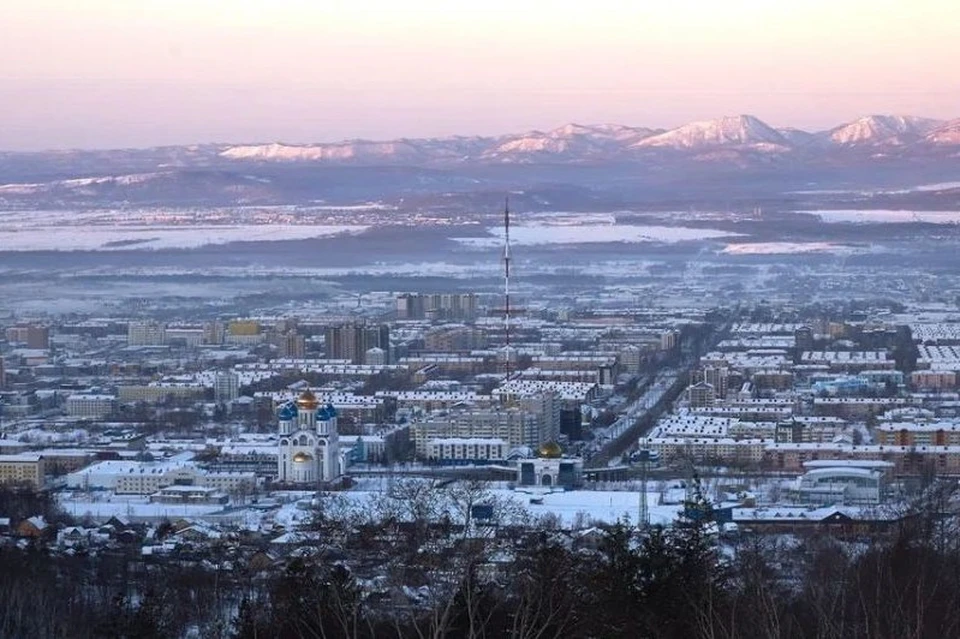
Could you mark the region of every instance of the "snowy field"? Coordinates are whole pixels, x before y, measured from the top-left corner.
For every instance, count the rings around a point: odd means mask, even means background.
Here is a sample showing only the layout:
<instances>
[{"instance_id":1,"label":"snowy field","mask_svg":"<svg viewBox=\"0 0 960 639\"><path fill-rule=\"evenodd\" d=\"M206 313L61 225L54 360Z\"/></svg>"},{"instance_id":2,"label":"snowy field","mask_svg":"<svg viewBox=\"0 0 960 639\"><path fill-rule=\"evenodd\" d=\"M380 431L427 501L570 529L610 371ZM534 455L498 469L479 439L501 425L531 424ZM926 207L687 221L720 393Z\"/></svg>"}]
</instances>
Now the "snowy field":
<instances>
[{"instance_id":1,"label":"snowy field","mask_svg":"<svg viewBox=\"0 0 960 639\"><path fill-rule=\"evenodd\" d=\"M579 520L583 523L599 522L610 524L620 521L639 522L640 493L636 491L591 491L585 490L529 493L504 489L492 489L489 494L499 499L510 499L536 519L550 515L556 516L562 526L571 526ZM647 492L647 498L650 523L667 525L675 521L683 507L676 505L658 505L660 495L656 492ZM275 517L275 521L288 527L304 522L310 514L295 503L283 505ZM356 490L340 494L349 500L351 506L365 510L369 508L371 503L381 495L377 491ZM531 503L531 497L542 499L542 503Z\"/></svg>"},{"instance_id":2,"label":"snowy field","mask_svg":"<svg viewBox=\"0 0 960 639\"><path fill-rule=\"evenodd\" d=\"M128 517L135 521L150 521L154 522L166 519L174 520L180 518L197 518L221 511L224 507L217 505L182 505L150 503L142 499L125 499L121 497L113 497L113 499L100 501L61 499L58 504L70 515L77 518L89 517L97 521L105 521L115 516Z\"/></svg>"},{"instance_id":3,"label":"snowy field","mask_svg":"<svg viewBox=\"0 0 960 639\"><path fill-rule=\"evenodd\" d=\"M818 216L823 222L830 223L901 223L920 222L938 224L955 224L960 222L960 211L924 211L875 209L877 210L821 210L799 211L797 213L804 213Z\"/></svg>"},{"instance_id":4,"label":"snowy field","mask_svg":"<svg viewBox=\"0 0 960 639\"><path fill-rule=\"evenodd\" d=\"M788 191L787 194L808 195L857 195L863 197L891 194L903 194L933 192L960 188L960 182L956 181L932 183L902 188L888 189L812 189Z\"/></svg>"},{"instance_id":5,"label":"snowy field","mask_svg":"<svg viewBox=\"0 0 960 639\"><path fill-rule=\"evenodd\" d=\"M613 224L579 225L563 223L559 224L525 224L511 227L511 244L519 246L559 244L604 243L616 242L635 243L651 242L666 243L705 240L739 236L734 233L712 229L671 226ZM504 231L500 228L493 227L486 230L490 237L472 238L453 238L464 245L473 248L486 248L502 246Z\"/></svg>"},{"instance_id":6,"label":"snowy field","mask_svg":"<svg viewBox=\"0 0 960 639\"><path fill-rule=\"evenodd\" d=\"M300 225L285 224L231 225L141 225L119 226L95 225L56 225L41 218L29 223L13 223L0 216L0 250L12 251L71 250L102 251L140 249L183 249L238 242L300 240L363 232L366 226Z\"/></svg>"},{"instance_id":7,"label":"snowy field","mask_svg":"<svg viewBox=\"0 0 960 639\"><path fill-rule=\"evenodd\" d=\"M587 521L598 521L611 524L621 520L627 520L637 524L639 516L640 493L632 491L569 491L544 494L542 504L525 503L527 510L536 517L552 514L559 517L563 525L570 526L583 514ZM657 504L659 493L647 492L647 498L650 523L666 525L671 523L676 519L683 507L675 505L662 506ZM517 493L505 493L522 503L522 498L528 496Z\"/></svg>"},{"instance_id":8,"label":"snowy field","mask_svg":"<svg viewBox=\"0 0 960 639\"><path fill-rule=\"evenodd\" d=\"M869 252L869 248L830 242L758 242L754 243L730 243L720 252L731 255L775 255L794 254L827 253L847 255L857 253Z\"/></svg>"},{"instance_id":9,"label":"snowy field","mask_svg":"<svg viewBox=\"0 0 960 639\"><path fill-rule=\"evenodd\" d=\"M268 527L274 523L293 529L309 520L313 513L306 507L310 499L310 493L276 494L289 499L273 508L264 508L272 500L262 500L259 509L227 507L216 505L190 505L152 504L142 497L111 496L91 497L79 494L63 493L58 501L68 514L78 518L90 517L97 521L104 521L114 516L125 516L141 521L159 521L164 519L197 518L241 523L249 527ZM496 488L488 493L498 499L510 500L527 511L534 518L554 515L562 526L569 527L575 524L589 525L595 522L612 524L620 521L639 522L640 493L636 491L590 491L586 490L530 493ZM650 523L668 525L676 519L682 507L677 505L658 505L659 492L648 492L647 497ZM366 511L382 494L374 490L355 490L337 494L346 498L348 507ZM530 503L533 497L543 503Z\"/></svg>"}]
</instances>

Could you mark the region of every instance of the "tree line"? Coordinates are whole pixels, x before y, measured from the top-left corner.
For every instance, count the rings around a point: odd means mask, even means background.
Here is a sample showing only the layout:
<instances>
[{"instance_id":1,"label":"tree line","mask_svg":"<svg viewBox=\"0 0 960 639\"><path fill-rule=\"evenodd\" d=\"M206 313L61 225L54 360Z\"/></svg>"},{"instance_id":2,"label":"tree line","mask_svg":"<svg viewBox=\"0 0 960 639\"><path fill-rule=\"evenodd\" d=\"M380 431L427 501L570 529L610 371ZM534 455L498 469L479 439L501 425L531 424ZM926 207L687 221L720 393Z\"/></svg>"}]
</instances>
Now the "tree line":
<instances>
[{"instance_id":1,"label":"tree line","mask_svg":"<svg viewBox=\"0 0 960 639\"><path fill-rule=\"evenodd\" d=\"M936 638L960 636L960 547L949 495L925 499L905 521L911 522L888 536L837 540L823 535L746 536L731 540L718 536L709 503L698 493L674 526L641 529L627 522L577 533L555 530L535 522L506 527L459 525L434 520L432 491L412 485L403 486L394 511L384 508L375 518L352 522L334 500L318 502L305 542L261 571L220 545L197 550L190 562L181 556L150 564L119 553L55 556L42 546L0 549L0 637L231 637L239 639L426 637L437 639L514 637L523 639L636 637L657 639L814 638ZM466 508L485 499L466 485L454 502Z\"/></svg>"}]
</instances>

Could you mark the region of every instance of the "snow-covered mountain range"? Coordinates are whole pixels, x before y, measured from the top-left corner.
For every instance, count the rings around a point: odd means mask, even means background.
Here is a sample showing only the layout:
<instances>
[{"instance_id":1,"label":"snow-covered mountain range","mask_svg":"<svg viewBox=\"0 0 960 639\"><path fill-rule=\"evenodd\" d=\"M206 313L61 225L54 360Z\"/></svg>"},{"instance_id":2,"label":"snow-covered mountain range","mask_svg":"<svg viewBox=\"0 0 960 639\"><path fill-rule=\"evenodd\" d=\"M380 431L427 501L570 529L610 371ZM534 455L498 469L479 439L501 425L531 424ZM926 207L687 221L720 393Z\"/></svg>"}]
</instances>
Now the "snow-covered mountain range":
<instances>
[{"instance_id":1,"label":"snow-covered mountain range","mask_svg":"<svg viewBox=\"0 0 960 639\"><path fill-rule=\"evenodd\" d=\"M695 160L699 162L757 160L766 163L777 158L799 158L806 162L829 156L831 163L846 156L861 160L870 156L956 155L960 148L960 119L947 121L904 115L868 115L824 131L806 131L791 127L777 128L750 114L692 122L669 130L618 124L567 124L551 130L492 136L455 136L431 138L406 138L382 141L354 140L300 144L277 142L241 144L215 144L108 151L61 151L42 153L0 153L0 170L4 160L14 160L25 155L42 158L52 166L71 168L81 157L85 163L126 169L130 173L213 165L268 164L443 167L469 165L528 164L601 164L605 162L654 162L659 158Z\"/></svg>"},{"instance_id":2,"label":"snow-covered mountain range","mask_svg":"<svg viewBox=\"0 0 960 639\"><path fill-rule=\"evenodd\" d=\"M739 115L694 122L669 130L613 124L585 125L572 123L550 130L486 137L462 137L394 140L381 142L362 140L301 145L275 143L227 146L220 150L218 157L233 160L285 162L368 163L522 163L545 162L575 163L648 158L651 153L662 152L701 155L704 159L730 157L729 151L754 154L780 155L795 152L812 153L864 149L899 149L905 152L923 152L937 146L960 145L960 120L948 122L921 117L893 115L868 115L826 131L810 132L794 128L776 128L751 115Z\"/></svg>"},{"instance_id":3,"label":"snow-covered mountain range","mask_svg":"<svg viewBox=\"0 0 960 639\"><path fill-rule=\"evenodd\" d=\"M379 141L357 140L310 144L205 144L138 149L58 151L31 153L0 152L0 207L127 205L289 203L393 199L432 205L458 199L468 203L505 190L528 191L531 207L558 203L588 207L599 200L623 203L639 198L673 198L680 188L688 197L698 189L710 197L737 187L752 195L761 189L868 188L957 181L960 176L960 119L942 121L912 116L868 115L822 132L775 127L749 114L688 123L670 130L612 124L569 124L553 129L495 136L457 136Z\"/></svg>"}]
</instances>

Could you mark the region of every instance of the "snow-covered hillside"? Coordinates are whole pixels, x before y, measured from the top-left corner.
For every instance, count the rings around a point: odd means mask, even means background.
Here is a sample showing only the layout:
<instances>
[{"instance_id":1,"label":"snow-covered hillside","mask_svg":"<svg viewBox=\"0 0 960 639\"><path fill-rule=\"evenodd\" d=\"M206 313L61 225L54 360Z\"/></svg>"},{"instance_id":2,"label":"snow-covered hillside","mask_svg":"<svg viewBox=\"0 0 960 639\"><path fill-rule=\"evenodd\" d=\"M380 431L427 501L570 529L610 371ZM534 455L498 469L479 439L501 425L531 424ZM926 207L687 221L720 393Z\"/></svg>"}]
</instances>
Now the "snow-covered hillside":
<instances>
[{"instance_id":1,"label":"snow-covered hillside","mask_svg":"<svg viewBox=\"0 0 960 639\"><path fill-rule=\"evenodd\" d=\"M889 115L869 115L830 130L827 137L832 143L840 145L867 145L871 146L888 145L897 146L915 141L941 124L941 121L913 116Z\"/></svg>"},{"instance_id":2,"label":"snow-covered hillside","mask_svg":"<svg viewBox=\"0 0 960 639\"><path fill-rule=\"evenodd\" d=\"M680 150L700 150L723 146L754 146L759 150L774 152L789 149L790 143L782 134L754 116L747 115L721 117L717 119L693 122L675 129L643 139L633 144L633 148L668 148Z\"/></svg>"},{"instance_id":3,"label":"snow-covered hillside","mask_svg":"<svg viewBox=\"0 0 960 639\"><path fill-rule=\"evenodd\" d=\"M960 119L954 119L928 132L923 141L928 144L940 146L960 146Z\"/></svg>"}]
</instances>

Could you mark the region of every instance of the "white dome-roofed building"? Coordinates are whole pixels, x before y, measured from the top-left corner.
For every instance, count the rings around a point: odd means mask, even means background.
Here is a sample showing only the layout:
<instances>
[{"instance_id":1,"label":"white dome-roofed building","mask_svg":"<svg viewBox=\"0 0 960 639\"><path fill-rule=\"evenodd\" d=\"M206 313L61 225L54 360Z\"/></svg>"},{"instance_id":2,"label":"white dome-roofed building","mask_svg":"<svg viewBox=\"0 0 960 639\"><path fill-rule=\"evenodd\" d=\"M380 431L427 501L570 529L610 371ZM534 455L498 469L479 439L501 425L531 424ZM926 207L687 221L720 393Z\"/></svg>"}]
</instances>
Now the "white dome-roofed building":
<instances>
[{"instance_id":1,"label":"white dome-roofed building","mask_svg":"<svg viewBox=\"0 0 960 639\"><path fill-rule=\"evenodd\" d=\"M337 421L337 412L330 403L322 407L313 393L307 390L294 402L289 402L280 407L278 414L279 433L280 437L278 456L278 483L306 484L333 481L341 475Z\"/></svg>"}]
</instances>

